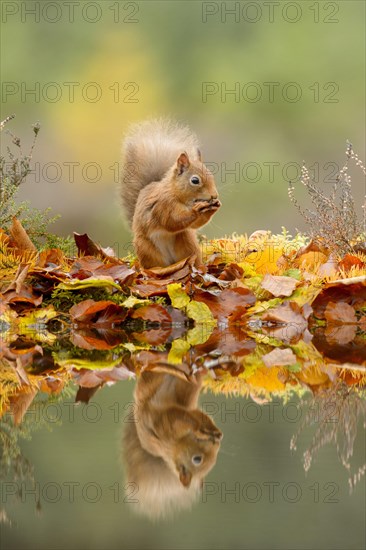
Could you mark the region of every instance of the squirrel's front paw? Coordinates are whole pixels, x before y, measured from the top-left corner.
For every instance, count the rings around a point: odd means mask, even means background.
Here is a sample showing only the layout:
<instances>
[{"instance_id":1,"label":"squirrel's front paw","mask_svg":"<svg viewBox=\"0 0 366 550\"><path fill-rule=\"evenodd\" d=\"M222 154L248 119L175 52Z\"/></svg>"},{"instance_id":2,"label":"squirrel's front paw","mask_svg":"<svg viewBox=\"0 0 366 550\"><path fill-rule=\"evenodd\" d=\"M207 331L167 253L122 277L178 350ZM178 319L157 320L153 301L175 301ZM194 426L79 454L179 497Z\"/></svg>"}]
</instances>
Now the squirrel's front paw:
<instances>
[{"instance_id":1,"label":"squirrel's front paw","mask_svg":"<svg viewBox=\"0 0 366 550\"><path fill-rule=\"evenodd\" d=\"M220 208L221 204L219 200L217 199L212 199L209 201L204 201L204 200L196 202L193 207L193 210L199 214L207 212L211 212L213 213Z\"/></svg>"}]
</instances>

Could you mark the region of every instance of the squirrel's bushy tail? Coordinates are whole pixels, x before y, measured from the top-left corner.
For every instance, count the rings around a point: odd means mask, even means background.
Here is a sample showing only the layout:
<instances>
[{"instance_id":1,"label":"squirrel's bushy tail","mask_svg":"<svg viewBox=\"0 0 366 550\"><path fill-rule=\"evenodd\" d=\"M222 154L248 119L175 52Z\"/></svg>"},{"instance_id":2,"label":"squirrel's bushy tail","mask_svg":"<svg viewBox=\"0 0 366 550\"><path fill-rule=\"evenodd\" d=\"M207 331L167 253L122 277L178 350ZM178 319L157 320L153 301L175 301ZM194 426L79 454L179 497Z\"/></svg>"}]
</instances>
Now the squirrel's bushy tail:
<instances>
[{"instance_id":1,"label":"squirrel's bushy tail","mask_svg":"<svg viewBox=\"0 0 366 550\"><path fill-rule=\"evenodd\" d=\"M148 120L131 126L123 142L123 154L121 178L121 193L122 201L129 223L131 224L139 192L147 185L152 182L161 180L169 169L173 166L181 153L185 151L191 158L195 159L199 156L197 138L188 127L182 126L168 119L161 119Z\"/></svg>"}]
</instances>

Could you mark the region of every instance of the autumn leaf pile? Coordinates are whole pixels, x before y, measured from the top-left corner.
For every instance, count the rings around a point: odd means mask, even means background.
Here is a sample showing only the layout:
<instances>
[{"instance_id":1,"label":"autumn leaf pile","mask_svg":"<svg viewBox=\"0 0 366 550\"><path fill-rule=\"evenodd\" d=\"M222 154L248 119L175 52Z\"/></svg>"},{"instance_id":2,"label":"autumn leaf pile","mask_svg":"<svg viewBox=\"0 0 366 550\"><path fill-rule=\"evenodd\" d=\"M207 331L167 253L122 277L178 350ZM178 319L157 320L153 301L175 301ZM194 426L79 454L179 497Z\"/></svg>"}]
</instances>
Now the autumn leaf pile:
<instances>
[{"instance_id":1,"label":"autumn leaf pile","mask_svg":"<svg viewBox=\"0 0 366 550\"><path fill-rule=\"evenodd\" d=\"M188 258L167 268L139 269L137 261L128 262L115 256L111 249L104 249L85 235L74 235L79 256L68 257L59 249L49 249L38 252L19 221L15 218L9 232L0 231L0 324L2 335L0 347L2 395L1 406L4 411L19 393L32 395L39 390L57 394L71 378L84 393L78 397L83 401L105 383L132 378L143 369L175 368L188 377L198 369L207 369L206 386L215 392L232 392L251 396L258 400L283 392L309 389L314 392L330 386L336 380L361 387L365 384L366 274L366 252L362 245L356 253L335 257L321 241L307 241L304 236L276 235L260 230L248 238L243 236L202 242L206 264L198 269L194 267L194 258Z\"/></svg>"}]
</instances>

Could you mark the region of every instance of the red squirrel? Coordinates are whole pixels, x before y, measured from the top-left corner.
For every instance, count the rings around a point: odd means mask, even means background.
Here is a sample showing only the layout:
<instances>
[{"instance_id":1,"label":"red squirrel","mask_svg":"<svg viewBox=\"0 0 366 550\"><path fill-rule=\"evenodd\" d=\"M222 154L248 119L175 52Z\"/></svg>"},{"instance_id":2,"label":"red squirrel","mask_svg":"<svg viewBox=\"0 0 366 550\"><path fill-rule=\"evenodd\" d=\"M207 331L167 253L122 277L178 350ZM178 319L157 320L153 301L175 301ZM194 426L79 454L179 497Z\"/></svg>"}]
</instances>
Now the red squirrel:
<instances>
[{"instance_id":1,"label":"red squirrel","mask_svg":"<svg viewBox=\"0 0 366 550\"><path fill-rule=\"evenodd\" d=\"M187 381L174 374L144 371L137 381L135 392L135 403L133 411L133 422L127 423L124 435L123 453L126 465L126 499L132 491L134 496L130 500L135 510L154 518L169 516L177 510L190 507L199 497L204 478L215 464L222 437L222 433L210 417L198 408L198 399L202 384L203 373L197 373L194 380Z\"/></svg>"},{"instance_id":2,"label":"red squirrel","mask_svg":"<svg viewBox=\"0 0 366 550\"><path fill-rule=\"evenodd\" d=\"M202 163L197 138L187 127L181 126L166 119L155 119L132 126L124 139L123 154L123 164L121 178L121 192L122 202L133 231L135 250L142 268L165 267L194 254L196 267L203 263L196 230L206 224L221 205L213 176L206 166Z\"/></svg>"}]
</instances>

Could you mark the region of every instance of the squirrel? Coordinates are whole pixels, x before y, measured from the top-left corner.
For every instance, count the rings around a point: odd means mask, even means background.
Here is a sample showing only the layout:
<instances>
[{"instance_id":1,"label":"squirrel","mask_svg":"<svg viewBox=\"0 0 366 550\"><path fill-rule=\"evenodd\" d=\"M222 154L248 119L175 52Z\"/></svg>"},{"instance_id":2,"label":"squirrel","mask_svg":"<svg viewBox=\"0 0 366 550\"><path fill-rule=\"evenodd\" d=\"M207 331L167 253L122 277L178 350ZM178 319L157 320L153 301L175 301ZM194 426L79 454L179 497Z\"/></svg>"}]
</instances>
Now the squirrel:
<instances>
[{"instance_id":1,"label":"squirrel","mask_svg":"<svg viewBox=\"0 0 366 550\"><path fill-rule=\"evenodd\" d=\"M188 127L179 125L167 119L153 119L132 126L126 136L123 145L123 158L121 178L121 195L124 208L134 236L134 247L142 268L165 267L191 256L195 256L196 267L202 263L201 251L198 243L196 230L206 224L221 205L213 176L201 159L197 138Z\"/></svg>"},{"instance_id":2,"label":"squirrel","mask_svg":"<svg viewBox=\"0 0 366 550\"><path fill-rule=\"evenodd\" d=\"M200 494L204 477L212 468L216 461L222 437L222 433L209 416L197 408L199 394L201 389L203 373L196 373L194 380L183 379L176 373L143 371L138 379L135 391L132 418L125 426L123 452L127 470L126 489L137 488L136 499L130 501L137 503L136 510L151 517L164 517L179 509L190 507Z\"/></svg>"}]
</instances>

